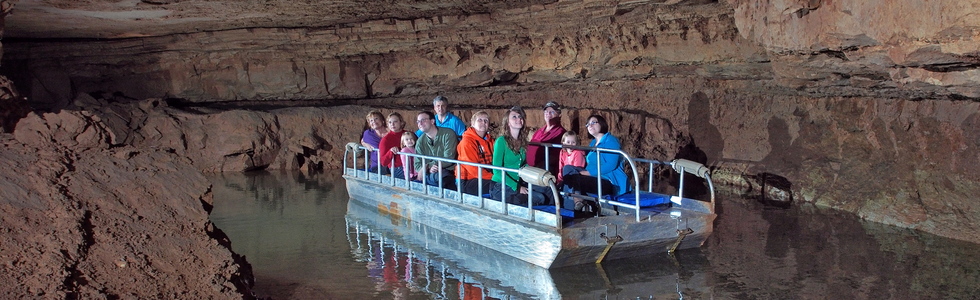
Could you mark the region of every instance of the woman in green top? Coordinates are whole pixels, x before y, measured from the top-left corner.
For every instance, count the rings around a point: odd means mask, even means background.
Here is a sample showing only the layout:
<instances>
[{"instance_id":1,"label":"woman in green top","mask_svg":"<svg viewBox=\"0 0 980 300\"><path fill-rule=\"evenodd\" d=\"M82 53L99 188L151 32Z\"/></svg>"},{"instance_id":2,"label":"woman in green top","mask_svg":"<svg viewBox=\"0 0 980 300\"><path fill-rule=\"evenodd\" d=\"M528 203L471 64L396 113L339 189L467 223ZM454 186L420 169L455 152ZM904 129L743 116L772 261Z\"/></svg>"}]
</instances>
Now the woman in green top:
<instances>
[{"instance_id":1,"label":"woman in green top","mask_svg":"<svg viewBox=\"0 0 980 300\"><path fill-rule=\"evenodd\" d=\"M499 135L494 144L492 165L518 169L526 165L526 153L528 130L525 126L525 112L519 105L510 109L503 120ZM547 196L550 191L549 187L535 186L530 190L521 182L519 175L514 172L504 172L494 169L492 178L493 182L490 187L490 198L500 201L502 189L507 203L522 205L527 205L527 194L531 194L532 205L543 205L549 203L551 197Z\"/></svg>"}]
</instances>

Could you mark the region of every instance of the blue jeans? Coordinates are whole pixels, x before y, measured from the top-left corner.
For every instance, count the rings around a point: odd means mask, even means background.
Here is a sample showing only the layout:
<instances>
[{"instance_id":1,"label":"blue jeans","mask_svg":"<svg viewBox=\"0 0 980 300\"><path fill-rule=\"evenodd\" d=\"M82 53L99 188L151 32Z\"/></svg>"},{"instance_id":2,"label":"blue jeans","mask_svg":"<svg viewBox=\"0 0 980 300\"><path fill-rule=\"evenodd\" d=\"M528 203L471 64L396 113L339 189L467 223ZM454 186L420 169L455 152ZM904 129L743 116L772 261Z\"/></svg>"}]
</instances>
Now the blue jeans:
<instances>
[{"instance_id":1,"label":"blue jeans","mask_svg":"<svg viewBox=\"0 0 980 300\"><path fill-rule=\"evenodd\" d=\"M381 175L391 175L396 178L404 179L404 171L403 167L398 167L390 168L383 166L378 166L369 170L369 172L373 173L377 173L379 168Z\"/></svg>"},{"instance_id":2,"label":"blue jeans","mask_svg":"<svg viewBox=\"0 0 980 300\"><path fill-rule=\"evenodd\" d=\"M450 171L443 170L443 188L450 189L456 189L455 178L454 174ZM437 172L435 173L427 173L425 176L425 181L427 185L434 186L439 186L439 173Z\"/></svg>"},{"instance_id":3,"label":"blue jeans","mask_svg":"<svg viewBox=\"0 0 980 300\"><path fill-rule=\"evenodd\" d=\"M599 180L593 176L581 175L579 172L586 169L584 168L572 166L565 166L562 171L563 181L562 192L570 194L597 194L601 183L603 195L615 195L615 188L609 180L605 179ZM574 206L574 202L571 196L563 196L563 208L572 209Z\"/></svg>"},{"instance_id":4,"label":"blue jeans","mask_svg":"<svg viewBox=\"0 0 980 300\"><path fill-rule=\"evenodd\" d=\"M392 176L396 178L403 179L405 178L404 169L403 167L393 167L395 168L391 168L391 172Z\"/></svg>"},{"instance_id":5,"label":"blue jeans","mask_svg":"<svg viewBox=\"0 0 980 300\"><path fill-rule=\"evenodd\" d=\"M491 199L499 201L501 200L501 191L503 188L506 201L506 203L525 206L527 205L528 195L521 194L507 186L506 187L498 182L490 182L490 191L489 191ZM528 191L531 196L531 201L533 206L550 204L552 201L553 196L550 187L539 186L535 186Z\"/></svg>"}]
</instances>

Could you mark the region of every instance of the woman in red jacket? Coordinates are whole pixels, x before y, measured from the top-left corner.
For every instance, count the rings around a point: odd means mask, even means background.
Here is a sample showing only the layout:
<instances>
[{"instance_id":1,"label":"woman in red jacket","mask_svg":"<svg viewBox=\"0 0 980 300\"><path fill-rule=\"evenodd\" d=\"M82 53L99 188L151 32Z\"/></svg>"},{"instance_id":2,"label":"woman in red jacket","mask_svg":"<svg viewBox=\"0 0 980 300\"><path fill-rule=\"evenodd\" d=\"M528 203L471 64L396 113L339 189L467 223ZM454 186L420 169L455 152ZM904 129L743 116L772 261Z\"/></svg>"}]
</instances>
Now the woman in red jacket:
<instances>
[{"instance_id":1,"label":"woman in red jacket","mask_svg":"<svg viewBox=\"0 0 980 300\"><path fill-rule=\"evenodd\" d=\"M396 112L388 114L387 123L389 132L382 138L379 144L380 156L379 164L384 167L382 173L389 173L398 178L404 178L405 176L401 159L396 159L394 154L400 150L400 146L401 138L405 124L401 115ZM385 172L385 170L390 170L389 172Z\"/></svg>"}]
</instances>

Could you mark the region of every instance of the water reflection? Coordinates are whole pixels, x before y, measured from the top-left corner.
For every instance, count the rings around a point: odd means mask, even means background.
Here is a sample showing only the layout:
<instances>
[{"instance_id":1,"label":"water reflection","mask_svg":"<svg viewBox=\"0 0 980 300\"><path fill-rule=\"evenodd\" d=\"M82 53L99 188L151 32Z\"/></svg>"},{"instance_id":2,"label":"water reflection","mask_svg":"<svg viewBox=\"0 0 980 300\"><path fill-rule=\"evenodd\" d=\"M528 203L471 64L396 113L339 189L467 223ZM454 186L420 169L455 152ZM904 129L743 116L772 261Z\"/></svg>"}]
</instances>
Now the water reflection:
<instances>
[{"instance_id":1,"label":"water reflection","mask_svg":"<svg viewBox=\"0 0 980 300\"><path fill-rule=\"evenodd\" d=\"M782 210L767 210L754 203L740 204L727 202L716 223L716 233L707 241L705 249L712 266L712 280L716 290L737 298L788 298L811 297L845 299L977 299L980 295L980 246L923 233L875 223L864 222L855 217L828 210L810 207Z\"/></svg>"},{"instance_id":2,"label":"water reflection","mask_svg":"<svg viewBox=\"0 0 980 300\"><path fill-rule=\"evenodd\" d=\"M380 215L369 207L348 207L348 197L342 177L333 175L305 176L298 173L234 174L212 175L215 206L211 220L228 234L234 250L244 255L254 268L258 296L280 299L706 299L793 299L797 298L886 299L976 299L980 293L980 254L976 245L858 220L848 215L813 208L778 210L765 209L752 202L730 197L721 198L715 232L701 250L680 251L674 259L663 255L552 270L545 270L456 239L437 230L403 220Z\"/></svg>"}]
</instances>

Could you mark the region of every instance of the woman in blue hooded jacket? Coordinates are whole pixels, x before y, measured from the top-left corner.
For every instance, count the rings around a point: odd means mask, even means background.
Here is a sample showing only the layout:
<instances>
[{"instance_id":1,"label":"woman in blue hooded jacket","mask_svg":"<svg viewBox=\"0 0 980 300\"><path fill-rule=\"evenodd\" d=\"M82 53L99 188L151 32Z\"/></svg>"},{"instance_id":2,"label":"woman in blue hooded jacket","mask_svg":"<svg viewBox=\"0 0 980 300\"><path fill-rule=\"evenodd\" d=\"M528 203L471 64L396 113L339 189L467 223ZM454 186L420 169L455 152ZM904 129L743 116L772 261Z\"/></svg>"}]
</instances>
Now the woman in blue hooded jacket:
<instances>
[{"instance_id":1,"label":"woman in blue hooded jacket","mask_svg":"<svg viewBox=\"0 0 980 300\"><path fill-rule=\"evenodd\" d=\"M627 177L623 167L623 158L620 154L611 152L604 152L600 154L595 151L591 151L586 156L586 168L567 166L562 170L564 181L564 188L566 192L599 194L597 175L601 178L602 195L619 196L627 191ZM603 116L593 115L587 119L586 127L588 132L593 138L588 147L621 150L620 140L608 132L608 124ZM568 198L564 204L565 209L579 208Z\"/></svg>"}]
</instances>

